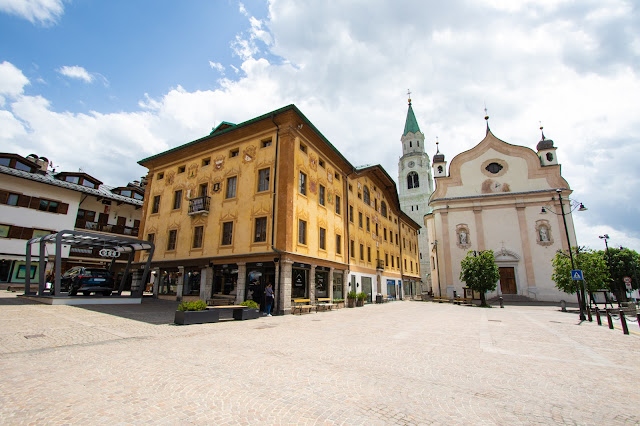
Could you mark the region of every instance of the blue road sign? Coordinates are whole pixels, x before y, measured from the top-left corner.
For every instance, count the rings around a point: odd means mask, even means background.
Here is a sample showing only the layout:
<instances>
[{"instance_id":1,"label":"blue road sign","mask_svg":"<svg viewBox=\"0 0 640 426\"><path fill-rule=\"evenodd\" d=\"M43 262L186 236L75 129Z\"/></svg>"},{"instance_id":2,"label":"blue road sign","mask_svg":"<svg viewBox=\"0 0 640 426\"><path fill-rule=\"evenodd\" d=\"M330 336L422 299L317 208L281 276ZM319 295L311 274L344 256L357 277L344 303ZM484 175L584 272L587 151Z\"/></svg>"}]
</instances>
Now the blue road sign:
<instances>
[{"instance_id":1,"label":"blue road sign","mask_svg":"<svg viewBox=\"0 0 640 426\"><path fill-rule=\"evenodd\" d=\"M571 273L572 280L584 280L583 275L583 271L581 270L572 270Z\"/></svg>"}]
</instances>

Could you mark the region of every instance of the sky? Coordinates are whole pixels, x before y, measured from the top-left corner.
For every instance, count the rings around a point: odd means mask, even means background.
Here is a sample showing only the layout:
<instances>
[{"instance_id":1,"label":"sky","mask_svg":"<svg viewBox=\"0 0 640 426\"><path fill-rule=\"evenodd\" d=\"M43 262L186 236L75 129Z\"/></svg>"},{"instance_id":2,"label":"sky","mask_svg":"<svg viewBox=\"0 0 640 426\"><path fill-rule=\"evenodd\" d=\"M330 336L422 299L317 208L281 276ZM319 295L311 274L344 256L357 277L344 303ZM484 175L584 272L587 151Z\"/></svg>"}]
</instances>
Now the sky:
<instances>
[{"instance_id":1,"label":"sky","mask_svg":"<svg viewBox=\"0 0 640 426\"><path fill-rule=\"evenodd\" d=\"M554 140L563 174L573 190L572 199L585 205L589 211L573 213L578 243L598 250L605 249L600 236L608 233L610 247L626 246L640 251L640 204L637 199L640 179L640 4L633 0L398 0L394 1L232 0L0 0L0 151L27 155L32 153L49 158L58 171L82 170L109 185L120 186L147 174L136 161L207 135L221 121L240 123L293 102L353 165L380 164L396 179L407 107L407 90L411 90L413 108L431 158L436 153L436 139L447 160L479 143L485 136L485 107L492 132L501 140L535 149L543 123L545 136Z\"/></svg>"}]
</instances>

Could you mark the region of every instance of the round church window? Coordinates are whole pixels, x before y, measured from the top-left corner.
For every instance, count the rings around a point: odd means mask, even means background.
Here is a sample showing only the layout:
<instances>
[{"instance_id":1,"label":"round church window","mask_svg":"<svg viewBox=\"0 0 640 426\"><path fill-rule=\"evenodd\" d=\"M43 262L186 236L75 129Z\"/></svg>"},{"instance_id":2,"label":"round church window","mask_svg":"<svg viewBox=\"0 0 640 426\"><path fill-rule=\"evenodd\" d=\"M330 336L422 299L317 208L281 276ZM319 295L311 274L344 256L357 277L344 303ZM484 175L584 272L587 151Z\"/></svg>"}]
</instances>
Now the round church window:
<instances>
[{"instance_id":1,"label":"round church window","mask_svg":"<svg viewBox=\"0 0 640 426\"><path fill-rule=\"evenodd\" d=\"M495 162L491 162L493 163L488 164L485 168L487 171L493 174L496 174L500 172L503 168L503 166Z\"/></svg>"}]
</instances>

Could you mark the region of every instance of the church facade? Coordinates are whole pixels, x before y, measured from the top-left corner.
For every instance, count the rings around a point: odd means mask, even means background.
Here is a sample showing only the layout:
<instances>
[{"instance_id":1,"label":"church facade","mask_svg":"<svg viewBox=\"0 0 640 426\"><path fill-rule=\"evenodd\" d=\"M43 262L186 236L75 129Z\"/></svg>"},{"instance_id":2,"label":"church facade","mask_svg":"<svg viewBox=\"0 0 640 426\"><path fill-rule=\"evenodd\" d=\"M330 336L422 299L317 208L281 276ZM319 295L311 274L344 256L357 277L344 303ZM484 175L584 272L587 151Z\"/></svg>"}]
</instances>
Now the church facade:
<instances>
[{"instance_id":1,"label":"church facade","mask_svg":"<svg viewBox=\"0 0 640 426\"><path fill-rule=\"evenodd\" d=\"M452 296L455 291L460 297L465 294L465 283L460 280L460 264L469 251L493 250L500 273L500 279L495 292L487 294L488 298L501 295L520 295L534 300L549 301L567 300L570 296L556 289L552 277L552 260L558 250L568 250L567 233L574 247L576 242L569 197L572 191L562 175L553 142L542 135L542 140L536 145L537 152L527 147L510 144L495 137L487 125L486 137L474 147L454 157L451 161L448 172L444 155L439 152L433 157L433 174L436 187L428 202L432 211L423 217L431 243L430 252L434 294ZM561 200L565 211L566 231L560 204Z\"/></svg>"},{"instance_id":2,"label":"church facade","mask_svg":"<svg viewBox=\"0 0 640 426\"><path fill-rule=\"evenodd\" d=\"M402 148L402 155L399 159L398 166L398 177L399 197L401 209L412 219L418 223L423 223L425 214L429 212L429 198L433 191L433 183L430 160L428 155L425 151L424 144L425 136L420 130L411 103L410 98L404 130L401 138ZM412 287L405 289L405 293L413 295L418 294L432 290L430 258L430 246L428 234L424 228L418 231L419 246L420 276L421 281Z\"/></svg>"}]
</instances>

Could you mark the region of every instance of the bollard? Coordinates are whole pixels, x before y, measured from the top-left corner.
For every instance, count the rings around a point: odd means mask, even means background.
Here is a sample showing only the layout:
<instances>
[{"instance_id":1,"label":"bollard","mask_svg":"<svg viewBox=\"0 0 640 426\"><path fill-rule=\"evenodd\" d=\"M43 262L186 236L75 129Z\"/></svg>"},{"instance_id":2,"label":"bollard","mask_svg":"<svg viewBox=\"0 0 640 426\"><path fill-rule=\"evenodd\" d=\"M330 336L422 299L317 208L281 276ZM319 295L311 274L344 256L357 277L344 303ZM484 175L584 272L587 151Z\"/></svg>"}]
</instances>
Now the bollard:
<instances>
[{"instance_id":1,"label":"bollard","mask_svg":"<svg viewBox=\"0 0 640 426\"><path fill-rule=\"evenodd\" d=\"M566 312L567 311L566 308L566 302L565 300L561 300L561 310L562 312Z\"/></svg>"},{"instance_id":2,"label":"bollard","mask_svg":"<svg viewBox=\"0 0 640 426\"><path fill-rule=\"evenodd\" d=\"M589 322L593 322L593 320L591 312L591 309L588 305L587 307L587 317Z\"/></svg>"},{"instance_id":3,"label":"bollard","mask_svg":"<svg viewBox=\"0 0 640 426\"><path fill-rule=\"evenodd\" d=\"M637 322L640 327L640 313L638 313L637 316Z\"/></svg>"},{"instance_id":4,"label":"bollard","mask_svg":"<svg viewBox=\"0 0 640 426\"><path fill-rule=\"evenodd\" d=\"M614 329L613 323L612 320L611 314L607 309L607 316L609 327L610 329Z\"/></svg>"},{"instance_id":5,"label":"bollard","mask_svg":"<svg viewBox=\"0 0 640 426\"><path fill-rule=\"evenodd\" d=\"M501 297L500 295L499 300L500 308L504 308L503 299L502 295Z\"/></svg>"},{"instance_id":6,"label":"bollard","mask_svg":"<svg viewBox=\"0 0 640 426\"><path fill-rule=\"evenodd\" d=\"M602 323L599 310L596 306L595 310L596 314L597 323L600 327L602 324Z\"/></svg>"},{"instance_id":7,"label":"bollard","mask_svg":"<svg viewBox=\"0 0 640 426\"><path fill-rule=\"evenodd\" d=\"M627 325L626 318L625 314L623 310L620 310L619 312L621 324L622 325L623 333L627 335L629 334L629 331Z\"/></svg>"}]
</instances>

